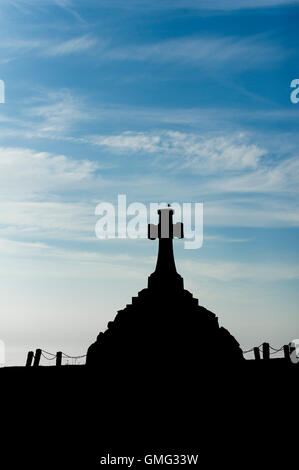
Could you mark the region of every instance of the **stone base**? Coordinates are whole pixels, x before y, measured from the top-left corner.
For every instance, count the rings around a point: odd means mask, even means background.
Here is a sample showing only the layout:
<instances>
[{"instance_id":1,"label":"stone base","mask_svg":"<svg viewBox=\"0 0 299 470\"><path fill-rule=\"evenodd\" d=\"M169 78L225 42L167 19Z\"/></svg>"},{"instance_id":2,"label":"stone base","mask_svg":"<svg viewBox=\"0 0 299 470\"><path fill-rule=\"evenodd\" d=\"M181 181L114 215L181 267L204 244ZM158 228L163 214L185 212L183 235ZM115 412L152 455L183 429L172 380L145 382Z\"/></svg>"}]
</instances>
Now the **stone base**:
<instances>
[{"instance_id":1,"label":"stone base","mask_svg":"<svg viewBox=\"0 0 299 470\"><path fill-rule=\"evenodd\" d=\"M150 367L154 370L173 367L174 371L178 367L184 367L187 363L190 368L199 368L215 362L232 362L242 360L243 355L238 343L232 335L225 329L219 326L217 317L214 313L198 305L198 300L188 291L181 286L182 277L178 275L177 283L172 283L168 286L161 282L157 283L153 274L149 279L149 287L140 291L124 309L119 311L114 320L108 323L108 328L105 332L98 335L97 341L89 347L87 355L87 365L99 367L138 369Z\"/></svg>"}]
</instances>

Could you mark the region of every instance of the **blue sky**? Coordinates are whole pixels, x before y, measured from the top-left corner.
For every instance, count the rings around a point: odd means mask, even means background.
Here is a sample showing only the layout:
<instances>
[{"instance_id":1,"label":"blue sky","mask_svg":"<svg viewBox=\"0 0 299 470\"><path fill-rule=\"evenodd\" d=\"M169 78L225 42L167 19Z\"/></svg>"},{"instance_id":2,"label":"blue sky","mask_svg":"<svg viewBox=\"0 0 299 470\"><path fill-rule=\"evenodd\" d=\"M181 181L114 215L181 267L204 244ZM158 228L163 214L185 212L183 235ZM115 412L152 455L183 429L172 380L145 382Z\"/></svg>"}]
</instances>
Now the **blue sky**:
<instances>
[{"instance_id":1,"label":"blue sky","mask_svg":"<svg viewBox=\"0 0 299 470\"><path fill-rule=\"evenodd\" d=\"M277 347L299 336L298 305L298 180L299 170L298 147L298 106L290 102L290 82L299 76L298 1L266 0L155 1L85 0L8 0L0 5L0 77L6 84L6 103L0 105L0 169L1 337L6 343L8 364L23 363L27 349L39 347L52 351L61 349L70 354L82 354L107 322L143 287L154 266L157 247L155 242L144 240L97 240L94 233L96 204L102 201L117 202L117 194L126 194L129 202L204 202L204 244L200 250L184 250L182 241L175 241L177 266L185 281L185 285L203 304L218 315L220 323L233 333L244 349L268 340Z\"/></svg>"}]
</instances>

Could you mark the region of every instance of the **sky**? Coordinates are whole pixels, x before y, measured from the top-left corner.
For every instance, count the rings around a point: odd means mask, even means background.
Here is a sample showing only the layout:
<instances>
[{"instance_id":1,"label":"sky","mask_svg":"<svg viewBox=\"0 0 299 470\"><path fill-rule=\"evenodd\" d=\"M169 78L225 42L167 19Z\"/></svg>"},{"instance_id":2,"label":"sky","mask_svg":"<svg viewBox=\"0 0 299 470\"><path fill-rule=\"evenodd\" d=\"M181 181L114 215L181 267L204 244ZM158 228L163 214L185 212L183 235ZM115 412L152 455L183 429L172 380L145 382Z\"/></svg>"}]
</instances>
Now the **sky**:
<instances>
[{"instance_id":1,"label":"sky","mask_svg":"<svg viewBox=\"0 0 299 470\"><path fill-rule=\"evenodd\" d=\"M185 250L182 239L174 242L177 269L184 278L186 287L204 306L217 314L220 324L231 332L245 350L266 341L277 348L299 337L298 292L299 167L298 142L299 105L291 102L291 81L299 77L299 1L275 0L37 0L5 0L0 3L0 78L5 84L5 103L0 104L0 337L6 347L6 365L23 365L28 351L39 347L51 352L61 350L70 355L84 354L99 332L147 283L147 277L154 270L158 242L144 239L96 239L96 205L101 202L117 203L118 194L125 194L128 202L201 202L204 208L203 246L196 250Z\"/></svg>"}]
</instances>

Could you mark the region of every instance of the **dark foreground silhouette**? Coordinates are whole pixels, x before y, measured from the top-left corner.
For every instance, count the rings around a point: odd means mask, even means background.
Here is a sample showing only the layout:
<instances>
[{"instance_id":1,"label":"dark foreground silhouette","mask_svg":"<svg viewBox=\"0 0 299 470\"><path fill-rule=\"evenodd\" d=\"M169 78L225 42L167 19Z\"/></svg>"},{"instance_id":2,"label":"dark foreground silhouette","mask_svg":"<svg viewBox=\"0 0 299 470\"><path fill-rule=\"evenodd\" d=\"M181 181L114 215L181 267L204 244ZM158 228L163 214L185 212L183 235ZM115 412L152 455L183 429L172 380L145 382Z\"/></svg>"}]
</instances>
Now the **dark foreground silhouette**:
<instances>
[{"instance_id":1,"label":"dark foreground silhouette","mask_svg":"<svg viewBox=\"0 0 299 470\"><path fill-rule=\"evenodd\" d=\"M108 454L112 455L141 457L148 454L175 454L188 453L199 454L198 467L203 468L217 468L228 465L238 468L261 468L261 464L267 468L280 457L286 465L296 466L298 447L298 366L274 360L266 362L245 361L246 366L226 367L219 362L212 370L179 367L157 375L154 370L143 371L137 376L126 371L115 373L111 371L95 377L85 366L22 368L8 368L0 371L2 395L2 438L1 459L11 463L13 468L31 468L35 465L43 469L51 462L53 468L67 468L80 462L82 468L98 468L100 458Z\"/></svg>"},{"instance_id":2,"label":"dark foreground silhouette","mask_svg":"<svg viewBox=\"0 0 299 470\"><path fill-rule=\"evenodd\" d=\"M158 227L159 253L155 272L149 277L148 288L140 292L126 308L118 313L115 319L88 350L86 366L7 368L0 371L3 437L0 458L4 468L101 468L103 459L110 457L111 467L116 456L136 458L131 468L147 468L143 457L156 455L158 460L167 455L198 455L197 463L184 466L204 468L268 468L281 457L285 468L297 466L298 438L297 424L298 412L298 385L299 366L277 359L266 361L246 361L236 340L223 328L219 327L216 315L197 304L197 300L184 288L181 276L176 272L172 249L173 232L182 234L182 227L170 225L170 232L167 237L161 236L163 215L173 216L169 210L160 214L160 223ZM128 468L126 459L117 464Z\"/></svg>"}]
</instances>

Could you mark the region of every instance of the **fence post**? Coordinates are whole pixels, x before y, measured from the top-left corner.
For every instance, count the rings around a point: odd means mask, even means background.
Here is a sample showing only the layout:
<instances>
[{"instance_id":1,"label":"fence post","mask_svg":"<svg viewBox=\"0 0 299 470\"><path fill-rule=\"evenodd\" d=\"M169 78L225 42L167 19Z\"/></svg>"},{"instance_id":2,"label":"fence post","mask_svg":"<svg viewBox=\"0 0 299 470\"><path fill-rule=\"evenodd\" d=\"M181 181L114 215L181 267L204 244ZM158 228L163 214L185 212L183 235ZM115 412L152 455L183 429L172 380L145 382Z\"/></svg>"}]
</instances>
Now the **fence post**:
<instances>
[{"instance_id":1,"label":"fence post","mask_svg":"<svg viewBox=\"0 0 299 470\"><path fill-rule=\"evenodd\" d=\"M33 366L35 367L39 366L40 359L41 357L41 353L42 353L41 349L36 349L35 353Z\"/></svg>"},{"instance_id":2,"label":"fence post","mask_svg":"<svg viewBox=\"0 0 299 470\"><path fill-rule=\"evenodd\" d=\"M29 351L27 355L27 358L25 367L30 367L32 365L32 361L34 356L34 352L33 351Z\"/></svg>"},{"instance_id":3,"label":"fence post","mask_svg":"<svg viewBox=\"0 0 299 470\"><path fill-rule=\"evenodd\" d=\"M56 353L56 366L61 366L62 364L62 352L60 351Z\"/></svg>"},{"instance_id":4,"label":"fence post","mask_svg":"<svg viewBox=\"0 0 299 470\"><path fill-rule=\"evenodd\" d=\"M284 358L289 361L290 361L290 350L289 345L284 345L283 348L284 354Z\"/></svg>"},{"instance_id":5,"label":"fence post","mask_svg":"<svg viewBox=\"0 0 299 470\"><path fill-rule=\"evenodd\" d=\"M263 359L265 360L269 360L270 358L270 350L269 343L264 342L262 346L263 348Z\"/></svg>"},{"instance_id":6,"label":"fence post","mask_svg":"<svg viewBox=\"0 0 299 470\"><path fill-rule=\"evenodd\" d=\"M255 360L259 360L261 359L260 354L260 352L259 347L254 347L254 354Z\"/></svg>"}]
</instances>

